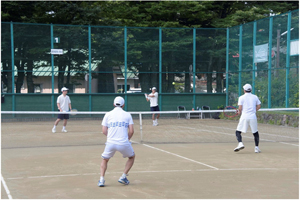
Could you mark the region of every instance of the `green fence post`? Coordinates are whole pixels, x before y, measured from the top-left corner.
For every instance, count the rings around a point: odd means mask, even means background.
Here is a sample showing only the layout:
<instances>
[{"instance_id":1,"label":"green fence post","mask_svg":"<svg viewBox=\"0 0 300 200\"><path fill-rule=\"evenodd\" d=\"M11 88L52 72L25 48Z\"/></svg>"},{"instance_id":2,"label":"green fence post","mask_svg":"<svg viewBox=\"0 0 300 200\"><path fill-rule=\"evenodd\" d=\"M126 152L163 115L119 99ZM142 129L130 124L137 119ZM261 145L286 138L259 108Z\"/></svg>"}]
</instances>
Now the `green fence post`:
<instances>
[{"instance_id":1,"label":"green fence post","mask_svg":"<svg viewBox=\"0 0 300 200\"><path fill-rule=\"evenodd\" d=\"M162 93L162 30L160 26L159 31L159 92ZM160 94L159 96L159 107L161 111L162 109L162 98Z\"/></svg>"},{"instance_id":2,"label":"green fence post","mask_svg":"<svg viewBox=\"0 0 300 200\"><path fill-rule=\"evenodd\" d=\"M196 76L196 28L193 28L193 106L196 110L196 97L195 93L196 79L195 74Z\"/></svg>"},{"instance_id":3,"label":"green fence post","mask_svg":"<svg viewBox=\"0 0 300 200\"><path fill-rule=\"evenodd\" d=\"M51 54L51 70L52 70L51 85L52 89L51 94L52 92L51 99L51 103L52 111L56 110L55 109L55 105L54 92L54 56L55 55ZM51 49L55 48L54 47L53 34L53 25L51 22L50 29L51 45ZM52 116L54 116L53 114Z\"/></svg>"},{"instance_id":4,"label":"green fence post","mask_svg":"<svg viewBox=\"0 0 300 200\"><path fill-rule=\"evenodd\" d=\"M125 25L124 30L124 64L125 70L124 77L125 75L124 80L124 82L125 86L124 84L125 102L125 109L127 112L127 104L128 106L127 97L127 28Z\"/></svg>"},{"instance_id":5,"label":"green fence post","mask_svg":"<svg viewBox=\"0 0 300 200\"><path fill-rule=\"evenodd\" d=\"M272 38L273 22L273 17L270 17L269 24L269 48L268 65L268 108L271 108L271 77L272 61L271 63L272 59Z\"/></svg>"},{"instance_id":6,"label":"green fence post","mask_svg":"<svg viewBox=\"0 0 300 200\"><path fill-rule=\"evenodd\" d=\"M288 16L287 33L287 46L286 63L286 108L290 107L289 106L289 79L290 63L290 38L291 22L291 11L289 11Z\"/></svg>"},{"instance_id":7,"label":"green fence post","mask_svg":"<svg viewBox=\"0 0 300 200\"><path fill-rule=\"evenodd\" d=\"M256 67L255 58L255 53L256 39L257 23L258 22L254 21L253 26L253 66L252 71L253 69L252 78L252 93L255 94L255 81L256 69L257 71Z\"/></svg>"},{"instance_id":8,"label":"green fence post","mask_svg":"<svg viewBox=\"0 0 300 200\"><path fill-rule=\"evenodd\" d=\"M229 28L227 28L227 32L226 35L227 33L226 38L227 36L226 43L226 106L230 105L229 104L229 89L228 91L229 85L228 86L229 82L229 79L228 81L229 77Z\"/></svg>"},{"instance_id":9,"label":"green fence post","mask_svg":"<svg viewBox=\"0 0 300 200\"><path fill-rule=\"evenodd\" d=\"M15 87L15 80L14 75L15 77L15 72L14 55L14 41L13 26L13 22L10 22L11 39L11 57L12 73L12 92L11 90L12 94L12 111L15 111L15 91L14 93ZM14 113L13 116L14 117L15 117Z\"/></svg>"},{"instance_id":10,"label":"green fence post","mask_svg":"<svg viewBox=\"0 0 300 200\"><path fill-rule=\"evenodd\" d=\"M91 52L92 54L91 47L91 27L89 24L88 31L88 37L89 53L89 111L92 111L92 97L91 93L92 87L91 83L92 79L91 66Z\"/></svg>"},{"instance_id":11,"label":"green fence post","mask_svg":"<svg viewBox=\"0 0 300 200\"><path fill-rule=\"evenodd\" d=\"M241 84L242 80L241 78L242 66L242 41L243 27L244 26L240 25L239 36L239 89L238 93L240 97L241 95L241 88L242 88L241 86L242 82Z\"/></svg>"}]
</instances>

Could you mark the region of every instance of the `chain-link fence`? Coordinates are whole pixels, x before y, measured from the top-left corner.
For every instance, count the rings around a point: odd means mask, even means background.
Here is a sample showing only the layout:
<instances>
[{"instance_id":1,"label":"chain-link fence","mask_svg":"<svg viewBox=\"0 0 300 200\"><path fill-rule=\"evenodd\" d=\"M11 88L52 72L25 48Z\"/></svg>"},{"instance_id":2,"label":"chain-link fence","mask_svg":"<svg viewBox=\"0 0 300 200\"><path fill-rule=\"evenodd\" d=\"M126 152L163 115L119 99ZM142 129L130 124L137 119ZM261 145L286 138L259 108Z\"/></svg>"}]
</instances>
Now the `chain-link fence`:
<instances>
[{"instance_id":1,"label":"chain-link fence","mask_svg":"<svg viewBox=\"0 0 300 200\"><path fill-rule=\"evenodd\" d=\"M68 87L73 105L79 110L94 111L110 109L114 96L120 95L125 97L127 110L136 111L148 110L149 105L144 98L143 93L150 93L150 88L154 86L159 90L159 105L162 110L176 110L178 105L182 105L189 109L208 105L215 109L223 105L236 105L238 96L243 93L242 86L246 83L253 84L253 92L261 99L263 107L295 107L298 103L298 81L299 57L298 52L299 30L299 10L226 29L184 28L152 28L57 25L51 24L1 23L1 50L2 110L56 110L56 98L59 94L62 87Z\"/></svg>"}]
</instances>

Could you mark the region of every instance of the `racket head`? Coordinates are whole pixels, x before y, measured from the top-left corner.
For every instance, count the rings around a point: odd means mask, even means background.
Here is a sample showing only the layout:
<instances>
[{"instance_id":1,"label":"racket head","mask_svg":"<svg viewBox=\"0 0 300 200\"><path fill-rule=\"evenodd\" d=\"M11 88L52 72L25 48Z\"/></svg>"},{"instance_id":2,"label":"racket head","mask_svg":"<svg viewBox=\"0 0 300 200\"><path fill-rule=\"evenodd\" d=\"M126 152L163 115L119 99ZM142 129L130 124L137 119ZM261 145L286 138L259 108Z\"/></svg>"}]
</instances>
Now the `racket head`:
<instances>
[{"instance_id":1,"label":"racket head","mask_svg":"<svg viewBox=\"0 0 300 200\"><path fill-rule=\"evenodd\" d=\"M70 114L74 116L75 115L77 114L72 112L78 112L78 110L76 109L72 109L70 112Z\"/></svg>"},{"instance_id":2,"label":"racket head","mask_svg":"<svg viewBox=\"0 0 300 200\"><path fill-rule=\"evenodd\" d=\"M225 116L230 118L238 116L239 112L238 114L238 109L236 107L232 106L226 106L223 110L224 117Z\"/></svg>"}]
</instances>

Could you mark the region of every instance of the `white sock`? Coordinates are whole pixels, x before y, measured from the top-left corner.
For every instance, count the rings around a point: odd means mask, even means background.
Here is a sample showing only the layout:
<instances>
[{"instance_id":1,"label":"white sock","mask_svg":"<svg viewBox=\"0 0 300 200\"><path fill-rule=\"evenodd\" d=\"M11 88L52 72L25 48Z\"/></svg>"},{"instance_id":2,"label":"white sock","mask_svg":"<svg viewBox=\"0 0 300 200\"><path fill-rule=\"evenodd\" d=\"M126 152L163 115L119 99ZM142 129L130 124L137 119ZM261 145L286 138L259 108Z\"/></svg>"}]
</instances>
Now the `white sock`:
<instances>
[{"instance_id":1,"label":"white sock","mask_svg":"<svg viewBox=\"0 0 300 200\"><path fill-rule=\"evenodd\" d=\"M53 128L56 129L56 125L55 124Z\"/></svg>"},{"instance_id":2,"label":"white sock","mask_svg":"<svg viewBox=\"0 0 300 200\"><path fill-rule=\"evenodd\" d=\"M153 123L155 123L155 120L153 120Z\"/></svg>"},{"instance_id":3,"label":"white sock","mask_svg":"<svg viewBox=\"0 0 300 200\"><path fill-rule=\"evenodd\" d=\"M65 126L63 126L63 130L65 130Z\"/></svg>"},{"instance_id":4,"label":"white sock","mask_svg":"<svg viewBox=\"0 0 300 200\"><path fill-rule=\"evenodd\" d=\"M124 172L121 177L124 178L127 176Z\"/></svg>"},{"instance_id":5,"label":"white sock","mask_svg":"<svg viewBox=\"0 0 300 200\"><path fill-rule=\"evenodd\" d=\"M103 181L104 179L104 177L102 176L100 176L100 181Z\"/></svg>"}]
</instances>

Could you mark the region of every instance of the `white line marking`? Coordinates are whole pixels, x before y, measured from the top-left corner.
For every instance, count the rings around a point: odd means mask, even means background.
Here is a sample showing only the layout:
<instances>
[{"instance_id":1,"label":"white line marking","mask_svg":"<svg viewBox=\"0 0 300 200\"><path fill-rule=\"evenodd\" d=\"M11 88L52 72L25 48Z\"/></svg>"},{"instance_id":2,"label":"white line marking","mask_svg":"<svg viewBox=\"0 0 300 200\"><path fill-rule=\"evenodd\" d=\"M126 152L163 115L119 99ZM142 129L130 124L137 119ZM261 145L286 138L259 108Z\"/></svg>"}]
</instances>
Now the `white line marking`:
<instances>
[{"instance_id":1,"label":"white line marking","mask_svg":"<svg viewBox=\"0 0 300 200\"><path fill-rule=\"evenodd\" d=\"M148 147L151 148L156 149L154 150L162 151L162 152L170 154L184 159L188 160L192 162L194 162L198 164L199 164L212 168L216 170L217 170L219 169L210 165L208 165L204 163L200 162L184 157L177 154L166 151L155 147L153 147L149 145L143 144L143 145Z\"/></svg>"},{"instance_id":2,"label":"white line marking","mask_svg":"<svg viewBox=\"0 0 300 200\"><path fill-rule=\"evenodd\" d=\"M9 199L13 199L8 188L4 179L1 173L1 180L4 188L6 192Z\"/></svg>"},{"instance_id":3,"label":"white line marking","mask_svg":"<svg viewBox=\"0 0 300 200\"><path fill-rule=\"evenodd\" d=\"M226 135L234 136L234 134L225 133L216 131L208 130L204 129L190 128L192 127L177 126L180 127L187 129L191 129L196 130L201 132L204 131L212 132L221 134ZM279 143L285 144L287 145L298 146L300 145L296 145L291 143L282 142L278 142ZM259 139L262 141L267 141L276 143L277 141L273 140L263 139ZM243 135L244 138L248 138L251 139L252 137L247 136ZM268 134L269 135L275 136L276 135ZM230 129L228 128L223 128L226 129ZM261 134L265 134L267 133L263 133ZM295 138L293 139L297 139L299 138ZM209 127L211 126L206 126ZM288 137L291 138L293 137ZM232 130L234 130L233 128ZM282 137L284 137L283 135Z\"/></svg>"},{"instance_id":4,"label":"white line marking","mask_svg":"<svg viewBox=\"0 0 300 200\"><path fill-rule=\"evenodd\" d=\"M295 144L290 143L282 142L278 142L280 143L289 145L298 146L300 146Z\"/></svg>"},{"instance_id":5,"label":"white line marking","mask_svg":"<svg viewBox=\"0 0 300 200\"><path fill-rule=\"evenodd\" d=\"M299 170L299 168L232 168L230 169L217 169L219 170L211 169L200 169L180 170L170 170L144 171L134 171L129 173L132 174L151 173L166 173L185 172L198 172L217 171L245 171L258 170L256 171L263 170L278 170L276 171L283 170ZM92 176L96 175L100 175L100 173L85 173L83 174L74 174L58 175L38 176L25 177L11 178L6 178L9 180L25 179L26 178L30 179L41 178L54 178L61 177L80 176L84 176L88 175ZM106 172L106 174L120 174L120 172Z\"/></svg>"},{"instance_id":6,"label":"white line marking","mask_svg":"<svg viewBox=\"0 0 300 200\"><path fill-rule=\"evenodd\" d=\"M268 133L260 132L260 134L269 135L275 137L283 137L293 139L298 139L299 141L299 138L295 137L285 136L279 135ZM229 128L223 127L222 128L222 129L226 129L235 131L236 129ZM209 127L217 128L219 127L210 126L206 125L202 125L202 126Z\"/></svg>"}]
</instances>

